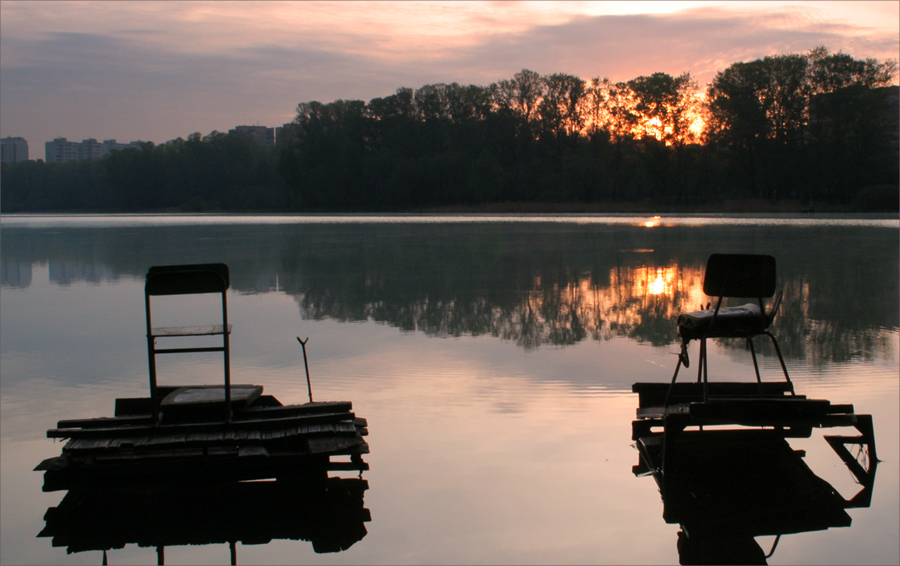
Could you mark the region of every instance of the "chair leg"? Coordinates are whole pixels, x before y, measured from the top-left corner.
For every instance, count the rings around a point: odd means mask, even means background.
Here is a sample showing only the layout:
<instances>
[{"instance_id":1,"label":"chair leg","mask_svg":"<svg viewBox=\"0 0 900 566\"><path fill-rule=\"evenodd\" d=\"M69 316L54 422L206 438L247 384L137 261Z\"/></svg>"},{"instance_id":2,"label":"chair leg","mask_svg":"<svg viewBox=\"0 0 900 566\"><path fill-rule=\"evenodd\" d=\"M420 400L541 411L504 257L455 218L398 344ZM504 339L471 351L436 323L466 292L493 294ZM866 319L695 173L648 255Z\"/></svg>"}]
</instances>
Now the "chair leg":
<instances>
[{"instance_id":1,"label":"chair leg","mask_svg":"<svg viewBox=\"0 0 900 566\"><path fill-rule=\"evenodd\" d=\"M793 384L790 378L779 346L775 337L768 331L763 333L770 337L774 346L782 369L787 382L790 384L790 390L792 395L795 395Z\"/></svg>"},{"instance_id":2,"label":"chair leg","mask_svg":"<svg viewBox=\"0 0 900 566\"><path fill-rule=\"evenodd\" d=\"M672 393L674 389L674 385L676 381L680 368L683 363L683 357L679 355L675 370L670 383L670 387L668 388L663 407L668 407L670 398ZM684 344L682 348L685 348Z\"/></svg>"},{"instance_id":3,"label":"chair leg","mask_svg":"<svg viewBox=\"0 0 900 566\"><path fill-rule=\"evenodd\" d=\"M701 341L700 368L698 368L698 381L700 380L701 370L702 372L703 394L703 401L705 404L708 400L708 366L707 345L707 341L704 336Z\"/></svg>"},{"instance_id":4,"label":"chair leg","mask_svg":"<svg viewBox=\"0 0 900 566\"><path fill-rule=\"evenodd\" d=\"M759 391L761 397L763 394L762 384L760 372L758 365L758 362L753 343L752 337L747 337L747 343L750 350L754 366L756 378L759 386Z\"/></svg>"},{"instance_id":5,"label":"chair leg","mask_svg":"<svg viewBox=\"0 0 900 566\"><path fill-rule=\"evenodd\" d=\"M701 340L699 358L699 363L697 373L697 383L702 383L703 377L703 369L705 365L706 359L706 343L705 338Z\"/></svg>"}]
</instances>

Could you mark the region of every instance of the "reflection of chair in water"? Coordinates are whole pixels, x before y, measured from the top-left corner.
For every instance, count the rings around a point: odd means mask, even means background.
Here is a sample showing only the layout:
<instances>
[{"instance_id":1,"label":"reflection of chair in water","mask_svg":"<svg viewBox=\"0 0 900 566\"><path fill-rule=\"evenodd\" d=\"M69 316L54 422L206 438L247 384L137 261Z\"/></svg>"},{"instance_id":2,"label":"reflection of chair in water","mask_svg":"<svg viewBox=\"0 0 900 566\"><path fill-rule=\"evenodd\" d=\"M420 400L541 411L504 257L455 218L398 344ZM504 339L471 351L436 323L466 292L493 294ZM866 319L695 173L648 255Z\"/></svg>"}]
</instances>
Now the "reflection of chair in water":
<instances>
[{"instance_id":1,"label":"reflection of chair in water","mask_svg":"<svg viewBox=\"0 0 900 566\"><path fill-rule=\"evenodd\" d=\"M785 438L785 431L776 429L684 430L680 426L690 421L676 416L669 416L680 423L671 423L663 433L650 434L639 439L640 463L633 470L636 475L652 473L659 486L664 506L663 517L667 523L679 523L682 529L678 536L678 549L681 564L765 564L778 542L777 537L767 555L753 537L775 536L849 526L852 521L845 509L853 507L869 507L877 462L872 457L857 480L864 486L861 492L848 500L812 471L803 460L804 453L793 450Z\"/></svg>"},{"instance_id":2,"label":"reflection of chair in water","mask_svg":"<svg viewBox=\"0 0 900 566\"><path fill-rule=\"evenodd\" d=\"M752 338L759 335L769 336L773 343L789 388L794 391L776 339L768 330L774 318L782 297L781 291L767 313L764 300L775 295L775 258L766 255L730 254L712 254L708 261L703 283L704 294L717 298L715 307L680 315L678 321L678 327L682 340L682 348L671 383L670 396L681 366L689 367L688 344L693 339L700 340L700 351L697 383L703 382L703 401L708 398L708 371L707 338L744 338L752 355L760 395L763 394L762 382ZM734 307L722 307L722 301L726 298L755 297L757 302ZM665 406L670 399L667 395Z\"/></svg>"},{"instance_id":3,"label":"reflection of chair in water","mask_svg":"<svg viewBox=\"0 0 900 566\"><path fill-rule=\"evenodd\" d=\"M276 481L256 482L236 482L156 486L143 484L70 490L57 507L49 508L45 515L46 526L38 537L52 537L52 546L65 546L69 553L121 549L127 544L157 548L158 563L164 563L164 546L230 544L232 565L236 563L236 544L265 544L277 539L311 541L315 553L343 552L368 534L364 523L372 520L363 500L369 484L364 479L335 477L313 482Z\"/></svg>"}]
</instances>

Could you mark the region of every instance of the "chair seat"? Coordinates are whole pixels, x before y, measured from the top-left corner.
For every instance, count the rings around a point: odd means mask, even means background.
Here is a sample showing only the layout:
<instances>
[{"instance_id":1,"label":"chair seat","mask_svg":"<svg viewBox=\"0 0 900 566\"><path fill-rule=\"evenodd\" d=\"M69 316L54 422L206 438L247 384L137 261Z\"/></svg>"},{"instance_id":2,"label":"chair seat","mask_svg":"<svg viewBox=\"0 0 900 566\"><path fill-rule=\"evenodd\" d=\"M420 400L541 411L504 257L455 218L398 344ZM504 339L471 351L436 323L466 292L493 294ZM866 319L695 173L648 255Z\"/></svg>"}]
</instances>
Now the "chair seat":
<instances>
[{"instance_id":1,"label":"chair seat","mask_svg":"<svg viewBox=\"0 0 900 566\"><path fill-rule=\"evenodd\" d=\"M751 336L765 332L771 321L761 311L759 305L754 303L748 303L741 306L720 308L713 324L715 309L708 309L681 314L677 320L679 332L684 342L705 337L734 337Z\"/></svg>"}]
</instances>

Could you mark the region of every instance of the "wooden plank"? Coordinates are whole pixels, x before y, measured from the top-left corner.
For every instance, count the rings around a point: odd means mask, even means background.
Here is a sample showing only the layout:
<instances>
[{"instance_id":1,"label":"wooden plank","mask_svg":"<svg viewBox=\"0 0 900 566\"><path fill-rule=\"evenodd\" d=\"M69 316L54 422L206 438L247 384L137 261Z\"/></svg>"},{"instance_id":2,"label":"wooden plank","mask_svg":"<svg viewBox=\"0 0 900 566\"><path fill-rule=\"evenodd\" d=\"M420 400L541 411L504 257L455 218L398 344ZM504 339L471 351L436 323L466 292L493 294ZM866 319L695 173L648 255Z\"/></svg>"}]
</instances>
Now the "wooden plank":
<instances>
[{"instance_id":1,"label":"wooden plank","mask_svg":"<svg viewBox=\"0 0 900 566\"><path fill-rule=\"evenodd\" d=\"M134 448L137 439L133 437L126 437L122 438L118 438L110 439L108 445L109 448Z\"/></svg>"},{"instance_id":2,"label":"wooden plank","mask_svg":"<svg viewBox=\"0 0 900 566\"><path fill-rule=\"evenodd\" d=\"M318 402L284 406L274 397L262 394L254 403L246 407L235 409L234 420L258 419L264 417L283 417L319 413L331 413L348 412L352 410L352 403L347 401L329 402ZM99 417L83 419L70 419L60 420L57 424L57 428L106 428L116 426L134 426L144 424L153 424L150 416L151 400L147 398L119 398L115 400L115 417ZM158 390L162 399L182 387L171 386L159 386ZM257 387L252 385L232 385L233 389L239 387Z\"/></svg>"},{"instance_id":3,"label":"wooden plank","mask_svg":"<svg viewBox=\"0 0 900 566\"><path fill-rule=\"evenodd\" d=\"M204 448L171 448L173 449L133 452L125 452L117 451L95 456L96 463L113 463L121 461L147 460L168 459L176 458L199 459L204 458Z\"/></svg>"},{"instance_id":4,"label":"wooden plank","mask_svg":"<svg viewBox=\"0 0 900 566\"><path fill-rule=\"evenodd\" d=\"M148 416L129 416L127 417L104 417L85 419L76 419L62 420L57 423L57 428L61 429L70 428L99 428L124 427L147 425L152 424L152 419Z\"/></svg>"},{"instance_id":5,"label":"wooden plank","mask_svg":"<svg viewBox=\"0 0 900 566\"><path fill-rule=\"evenodd\" d=\"M833 406L826 400L794 399L788 397L781 399L751 400L745 399L723 400L711 401L707 403L690 403L690 416L695 424L733 424L745 426L785 426L789 427L812 426L834 426L829 422L840 422L834 417L853 417L845 412L848 407L852 410L852 406L845 405Z\"/></svg>"},{"instance_id":6,"label":"wooden plank","mask_svg":"<svg viewBox=\"0 0 900 566\"><path fill-rule=\"evenodd\" d=\"M365 471L369 470L369 465L365 462L361 460L355 462L329 462L326 468L330 471Z\"/></svg>"},{"instance_id":7,"label":"wooden plank","mask_svg":"<svg viewBox=\"0 0 900 566\"><path fill-rule=\"evenodd\" d=\"M226 440L247 441L259 440L261 437L259 430L242 430L240 431L229 431L224 434Z\"/></svg>"},{"instance_id":8,"label":"wooden plank","mask_svg":"<svg viewBox=\"0 0 900 566\"><path fill-rule=\"evenodd\" d=\"M254 404L242 409L234 415L234 420L254 419L258 418L262 415L282 417L320 413L329 413L350 412L352 409L352 402L340 401L342 402L319 402L269 407L271 406L258 407Z\"/></svg>"},{"instance_id":9,"label":"wooden plank","mask_svg":"<svg viewBox=\"0 0 900 566\"><path fill-rule=\"evenodd\" d=\"M734 396L743 393L752 395L758 393L760 383L754 382L711 382L707 384L710 390L725 393L730 393ZM632 391L637 393L648 392L667 392L672 383L666 382L635 382L632 387ZM768 393L787 392L791 390L791 384L786 381L779 381L775 382L762 382L763 390ZM703 384L696 382L676 382L674 386L675 390L693 391L702 390Z\"/></svg>"},{"instance_id":10,"label":"wooden plank","mask_svg":"<svg viewBox=\"0 0 900 566\"><path fill-rule=\"evenodd\" d=\"M637 418L642 419L659 419L667 415L676 415L683 414L685 415L690 413L690 407L686 404L672 404L667 407L657 406L640 408L636 410Z\"/></svg>"},{"instance_id":11,"label":"wooden plank","mask_svg":"<svg viewBox=\"0 0 900 566\"><path fill-rule=\"evenodd\" d=\"M176 408L182 412L189 410L194 406L215 404L224 405L225 395L225 387L221 385L206 385L202 386L188 386L180 388L166 396L161 403L161 408L164 412ZM234 385L230 386L231 402L237 405L249 405L259 397L263 390L262 386L250 385Z\"/></svg>"},{"instance_id":12,"label":"wooden plank","mask_svg":"<svg viewBox=\"0 0 900 566\"><path fill-rule=\"evenodd\" d=\"M198 432L224 432L229 430L268 429L280 428L288 425L311 424L345 421L351 421L356 416L351 413L319 413L307 415L299 415L282 418L262 418L265 414L260 414L258 419L236 420L230 423L214 422L163 424L156 427L150 426L138 426L122 427L51 429L47 431L47 437L52 438L91 438L125 436L139 436L144 435L153 436L162 434Z\"/></svg>"},{"instance_id":13,"label":"wooden plank","mask_svg":"<svg viewBox=\"0 0 900 566\"><path fill-rule=\"evenodd\" d=\"M351 437L330 437L310 438L308 441L309 449L312 454L333 453L338 453L348 449L353 448L365 443L361 438Z\"/></svg>"},{"instance_id":14,"label":"wooden plank","mask_svg":"<svg viewBox=\"0 0 900 566\"><path fill-rule=\"evenodd\" d=\"M639 407L662 406L669 395L669 404L703 400L704 384L696 382L685 382L675 383L670 396L669 393L670 383L660 382L641 382L633 384L632 391L639 394ZM707 383L707 393L710 398L715 397L782 398L780 397L801 398L804 396L785 394L792 390L791 384L786 381L772 382L711 382Z\"/></svg>"},{"instance_id":15,"label":"wooden plank","mask_svg":"<svg viewBox=\"0 0 900 566\"><path fill-rule=\"evenodd\" d=\"M723 399L711 400L705 403L699 402L689 404L691 416L706 417L723 417L727 418L740 415L753 416L823 416L834 412L829 400L820 400L781 398L783 399Z\"/></svg>"},{"instance_id":16,"label":"wooden plank","mask_svg":"<svg viewBox=\"0 0 900 566\"><path fill-rule=\"evenodd\" d=\"M242 430L229 433L199 433L164 435L152 437L134 438L103 438L79 439L70 441L71 447L67 446L66 450L85 451L98 451L125 448L133 448L137 450L149 448L154 450L173 445L186 446L220 445L224 443L269 441L285 438L312 436L357 436L357 428L350 423L339 423L324 427L319 427L311 434L308 427L290 427L265 431L249 431L244 435Z\"/></svg>"},{"instance_id":17,"label":"wooden plank","mask_svg":"<svg viewBox=\"0 0 900 566\"><path fill-rule=\"evenodd\" d=\"M198 442L202 443L221 442L225 440L225 433L220 432L218 433L195 433L187 434L185 438L185 442Z\"/></svg>"},{"instance_id":18,"label":"wooden plank","mask_svg":"<svg viewBox=\"0 0 900 566\"><path fill-rule=\"evenodd\" d=\"M106 438L102 438L98 439L79 439L70 441L64 448L63 451L94 450L109 448L109 445L112 439Z\"/></svg>"}]
</instances>

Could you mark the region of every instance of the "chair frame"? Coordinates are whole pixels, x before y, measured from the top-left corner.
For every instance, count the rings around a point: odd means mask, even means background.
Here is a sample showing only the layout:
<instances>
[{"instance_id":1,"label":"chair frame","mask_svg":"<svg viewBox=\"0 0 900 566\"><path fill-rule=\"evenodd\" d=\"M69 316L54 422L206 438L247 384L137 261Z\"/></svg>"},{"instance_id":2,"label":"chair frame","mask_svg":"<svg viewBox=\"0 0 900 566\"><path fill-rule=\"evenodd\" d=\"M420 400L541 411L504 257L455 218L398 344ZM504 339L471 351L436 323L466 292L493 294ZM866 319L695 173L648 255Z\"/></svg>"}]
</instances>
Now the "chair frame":
<instances>
[{"instance_id":1,"label":"chair frame","mask_svg":"<svg viewBox=\"0 0 900 566\"><path fill-rule=\"evenodd\" d=\"M767 335L773 344L786 380L790 387L791 396L795 394L785 362L776 338L768 329L771 324L782 301L783 292L779 291L768 314L765 308L765 298L775 296L775 258L768 255L734 254L712 254L709 259L704 277L703 290L706 295L717 298L711 322L700 334L700 359L697 374L697 383L703 383L703 401L708 402L708 373L707 338L744 338L751 353L760 396L763 396L762 380L753 341L754 336ZM763 330L745 331L736 331L724 334L715 334L716 324L723 300L727 297L756 297L760 311L766 322ZM682 347L665 401L663 406L668 406L681 366L689 367L688 346L689 339L682 336Z\"/></svg>"},{"instance_id":2,"label":"chair frame","mask_svg":"<svg viewBox=\"0 0 900 566\"><path fill-rule=\"evenodd\" d=\"M223 352L224 374L225 422L231 422L230 344L229 339L231 329L228 323L226 290L230 287L229 271L226 264L194 264L188 265L154 266L147 273L145 285L145 302L150 386L151 410L154 425L160 424L160 409L161 401L157 380L156 354L164 354L204 352ZM151 321L151 296L202 294L221 293L222 325L182 327L153 328ZM157 348L156 338L165 338L222 335L222 346L205 347Z\"/></svg>"}]
</instances>

